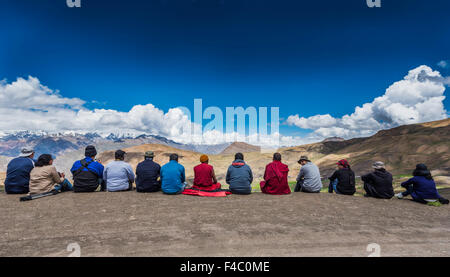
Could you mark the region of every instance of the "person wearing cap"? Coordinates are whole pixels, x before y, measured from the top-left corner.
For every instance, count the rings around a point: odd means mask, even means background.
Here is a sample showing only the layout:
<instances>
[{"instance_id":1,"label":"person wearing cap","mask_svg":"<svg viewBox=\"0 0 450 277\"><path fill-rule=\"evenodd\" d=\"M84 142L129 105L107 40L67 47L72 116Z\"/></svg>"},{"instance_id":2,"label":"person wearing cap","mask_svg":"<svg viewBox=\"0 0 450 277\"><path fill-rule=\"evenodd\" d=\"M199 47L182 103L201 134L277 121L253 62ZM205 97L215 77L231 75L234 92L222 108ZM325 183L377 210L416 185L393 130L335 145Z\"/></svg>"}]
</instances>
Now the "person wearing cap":
<instances>
[{"instance_id":1,"label":"person wearing cap","mask_svg":"<svg viewBox=\"0 0 450 277\"><path fill-rule=\"evenodd\" d=\"M217 182L217 179L214 170L213 166L209 165L209 157L206 155L201 155L200 160L200 164L194 167L194 188L204 190L217 190L221 188L221 184Z\"/></svg>"},{"instance_id":2,"label":"person wearing cap","mask_svg":"<svg viewBox=\"0 0 450 277\"><path fill-rule=\"evenodd\" d=\"M273 195L283 195L290 194L291 190L288 183L288 174L289 170L288 165L281 163L282 157L280 153L275 153L273 157L273 161L266 166L264 176L264 181L260 182L260 186L262 193Z\"/></svg>"},{"instance_id":3,"label":"person wearing cap","mask_svg":"<svg viewBox=\"0 0 450 277\"><path fill-rule=\"evenodd\" d=\"M8 163L7 167L7 171L6 178L4 182L5 188L5 192L8 194L25 194L29 193L30 174L33 169L35 165L35 161L33 160L35 153L32 148L25 147L21 151L19 157L15 158Z\"/></svg>"},{"instance_id":4,"label":"person wearing cap","mask_svg":"<svg viewBox=\"0 0 450 277\"><path fill-rule=\"evenodd\" d=\"M297 192L316 193L320 193L323 186L321 179L320 171L318 167L313 163L309 160L307 156L301 156L298 162L302 167L301 168L297 178L297 184L294 191Z\"/></svg>"},{"instance_id":5,"label":"person wearing cap","mask_svg":"<svg viewBox=\"0 0 450 277\"><path fill-rule=\"evenodd\" d=\"M356 193L356 189L355 184L356 186L355 174L352 170L347 160L343 159L337 163L338 168L329 179L330 181L329 189L329 193L333 193L345 195L353 195Z\"/></svg>"},{"instance_id":6,"label":"person wearing cap","mask_svg":"<svg viewBox=\"0 0 450 277\"><path fill-rule=\"evenodd\" d=\"M235 153L235 159L229 167L227 171L226 177L226 181L229 186L230 192L233 194L243 195L247 195L251 194L252 190L253 175L250 166L245 163L244 159L244 155L241 153Z\"/></svg>"},{"instance_id":7,"label":"person wearing cap","mask_svg":"<svg viewBox=\"0 0 450 277\"><path fill-rule=\"evenodd\" d=\"M449 204L449 200L445 199L439 194L437 189L436 184L430 172L425 164L417 164L416 168L413 172L414 177L402 183L401 186L407 190L396 195L397 198L401 199L411 194L412 199L417 202L424 204L435 205L445 204Z\"/></svg>"},{"instance_id":8,"label":"person wearing cap","mask_svg":"<svg viewBox=\"0 0 450 277\"><path fill-rule=\"evenodd\" d=\"M393 178L392 174L388 172L385 168L385 164L381 161L377 161L372 165L374 171L361 177L361 178L364 183L364 189L366 193L365 196L368 197L372 197L382 199L390 199L394 196L393 183Z\"/></svg>"},{"instance_id":9,"label":"person wearing cap","mask_svg":"<svg viewBox=\"0 0 450 277\"><path fill-rule=\"evenodd\" d=\"M169 162L163 166L162 165L161 172L161 187L164 194L170 195L174 195L181 194L186 187L185 168L178 161L179 158L177 154L171 154L169 158Z\"/></svg>"},{"instance_id":10,"label":"person wearing cap","mask_svg":"<svg viewBox=\"0 0 450 277\"><path fill-rule=\"evenodd\" d=\"M131 165L124 161L126 152L118 149L115 153L115 160L109 163L105 168L103 174L103 179L105 182L107 189L107 191L111 192L130 191L133 189L133 184L135 180L135 176Z\"/></svg>"},{"instance_id":11,"label":"person wearing cap","mask_svg":"<svg viewBox=\"0 0 450 277\"><path fill-rule=\"evenodd\" d=\"M149 192L157 192L161 190L160 175L161 166L157 163L153 161L154 157L154 152L150 151L146 151L144 155L144 161L138 164L136 171L136 188L137 192L145 193Z\"/></svg>"},{"instance_id":12,"label":"person wearing cap","mask_svg":"<svg viewBox=\"0 0 450 277\"><path fill-rule=\"evenodd\" d=\"M40 156L35 164L35 168L31 171L30 176L30 190L29 195L33 195L42 194L48 193L52 191L65 192L73 190L73 186L65 177L65 173L59 173L56 168L53 164L54 158L51 154L44 154Z\"/></svg>"},{"instance_id":13,"label":"person wearing cap","mask_svg":"<svg viewBox=\"0 0 450 277\"><path fill-rule=\"evenodd\" d=\"M103 180L103 176L104 166L99 162L95 160L97 153L96 148L91 145L86 147L85 152L85 158L74 163L71 169L73 175L74 185L73 183L74 192L78 193L89 192L95 192L100 185L102 191L106 190L105 182Z\"/></svg>"}]
</instances>

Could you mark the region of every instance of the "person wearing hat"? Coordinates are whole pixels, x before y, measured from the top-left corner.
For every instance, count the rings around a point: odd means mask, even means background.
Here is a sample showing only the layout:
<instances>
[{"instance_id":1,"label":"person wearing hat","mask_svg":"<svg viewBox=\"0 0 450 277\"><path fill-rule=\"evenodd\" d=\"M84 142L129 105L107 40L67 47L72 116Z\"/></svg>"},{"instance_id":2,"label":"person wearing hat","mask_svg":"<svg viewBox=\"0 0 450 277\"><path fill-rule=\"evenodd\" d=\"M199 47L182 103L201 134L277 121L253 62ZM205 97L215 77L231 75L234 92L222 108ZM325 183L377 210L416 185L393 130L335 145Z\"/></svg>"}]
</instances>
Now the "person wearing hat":
<instances>
[{"instance_id":1,"label":"person wearing hat","mask_svg":"<svg viewBox=\"0 0 450 277\"><path fill-rule=\"evenodd\" d=\"M425 204L434 205L449 204L449 200L441 197L437 190L435 182L430 172L425 164L418 164L413 172L414 177L402 183L401 186L407 190L401 193L397 194L397 198L402 199L410 194L414 201Z\"/></svg>"},{"instance_id":2,"label":"person wearing hat","mask_svg":"<svg viewBox=\"0 0 450 277\"><path fill-rule=\"evenodd\" d=\"M74 183L73 186L74 192L78 193L89 192L95 192L100 185L101 191L105 191L106 187L103 178L104 166L99 162L95 160L97 154L96 147L90 145L85 148L85 158L74 163L71 169L73 176Z\"/></svg>"},{"instance_id":3,"label":"person wearing hat","mask_svg":"<svg viewBox=\"0 0 450 277\"><path fill-rule=\"evenodd\" d=\"M337 163L338 168L329 179L330 181L329 189L329 193L333 193L345 195L353 195L356 193L356 189L355 184L356 186L355 174L352 170L347 160L343 159Z\"/></svg>"},{"instance_id":4,"label":"person wearing hat","mask_svg":"<svg viewBox=\"0 0 450 277\"><path fill-rule=\"evenodd\" d=\"M365 197L372 197L382 199L390 199L394 196L393 183L393 179L392 174L388 172L385 168L385 164L380 161L376 161L372 166L374 171L361 177L361 178L364 183Z\"/></svg>"},{"instance_id":5,"label":"person wearing hat","mask_svg":"<svg viewBox=\"0 0 450 277\"><path fill-rule=\"evenodd\" d=\"M53 164L54 158L51 154L44 154L39 156L38 160L35 164L35 168L31 171L30 176L30 191L29 195L35 195L48 193L54 191L63 192L72 191L73 187L71 183L66 179L64 173L59 173L56 168Z\"/></svg>"},{"instance_id":6,"label":"person wearing hat","mask_svg":"<svg viewBox=\"0 0 450 277\"><path fill-rule=\"evenodd\" d=\"M321 177L319 168L309 160L307 156L301 156L298 162L302 167L301 168L297 178L297 184L294 191L297 192L316 193L320 193L321 189L322 189L323 185L321 181Z\"/></svg>"},{"instance_id":7,"label":"person wearing hat","mask_svg":"<svg viewBox=\"0 0 450 277\"><path fill-rule=\"evenodd\" d=\"M144 155L144 161L138 164L136 170L136 191L142 193L146 193L157 192L161 190L160 175L161 166L153 160L154 158L154 152L150 151L146 151Z\"/></svg>"},{"instance_id":8,"label":"person wearing hat","mask_svg":"<svg viewBox=\"0 0 450 277\"><path fill-rule=\"evenodd\" d=\"M103 175L103 179L106 185L107 191L111 192L130 191L133 189L133 184L135 180L135 176L132 168L130 164L124 161L126 153L120 149L115 152L115 160L111 162L105 167Z\"/></svg>"},{"instance_id":9,"label":"person wearing hat","mask_svg":"<svg viewBox=\"0 0 450 277\"><path fill-rule=\"evenodd\" d=\"M170 195L174 195L181 194L186 187L186 183L185 170L184 166L178 162L179 156L175 153L170 155L169 162L161 167L161 188L164 194Z\"/></svg>"},{"instance_id":10,"label":"person wearing hat","mask_svg":"<svg viewBox=\"0 0 450 277\"><path fill-rule=\"evenodd\" d=\"M217 190L221 188L221 184L217 182L217 178L216 178L213 166L209 165L209 157L206 155L201 155L200 160L201 164L194 167L194 188L204 190Z\"/></svg>"},{"instance_id":11,"label":"person wearing hat","mask_svg":"<svg viewBox=\"0 0 450 277\"><path fill-rule=\"evenodd\" d=\"M25 194L29 193L30 174L33 169L35 165L35 161L33 160L35 153L33 149L28 147L26 147L21 150L19 157L15 158L8 163L7 167L7 171L6 178L4 182L5 188L5 192L8 194Z\"/></svg>"}]
</instances>

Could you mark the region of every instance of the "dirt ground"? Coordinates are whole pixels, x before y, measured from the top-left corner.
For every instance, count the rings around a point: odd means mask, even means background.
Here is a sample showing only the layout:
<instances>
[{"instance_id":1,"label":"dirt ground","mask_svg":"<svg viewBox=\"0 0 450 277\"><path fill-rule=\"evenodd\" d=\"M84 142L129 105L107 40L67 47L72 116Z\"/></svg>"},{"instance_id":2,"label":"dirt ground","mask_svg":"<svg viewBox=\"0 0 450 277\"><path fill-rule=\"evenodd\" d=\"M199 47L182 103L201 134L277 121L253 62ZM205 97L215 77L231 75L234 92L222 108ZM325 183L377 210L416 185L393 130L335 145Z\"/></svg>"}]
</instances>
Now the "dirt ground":
<instances>
[{"instance_id":1,"label":"dirt ground","mask_svg":"<svg viewBox=\"0 0 450 277\"><path fill-rule=\"evenodd\" d=\"M64 194L24 203L19 202L18 197L0 193L0 256L67 256L72 253L67 250L69 244L78 243L81 256L227 256L368 256L367 245L373 243L380 245L381 256L450 256L450 206L428 207L405 200L380 200L357 197L330 195L326 193L316 194L295 193L287 196L272 196L255 193L250 196L233 195L226 198L203 198L191 196L166 196L160 193L152 194L139 194L135 192L120 193ZM447 190L444 195L450 196Z\"/></svg>"}]
</instances>

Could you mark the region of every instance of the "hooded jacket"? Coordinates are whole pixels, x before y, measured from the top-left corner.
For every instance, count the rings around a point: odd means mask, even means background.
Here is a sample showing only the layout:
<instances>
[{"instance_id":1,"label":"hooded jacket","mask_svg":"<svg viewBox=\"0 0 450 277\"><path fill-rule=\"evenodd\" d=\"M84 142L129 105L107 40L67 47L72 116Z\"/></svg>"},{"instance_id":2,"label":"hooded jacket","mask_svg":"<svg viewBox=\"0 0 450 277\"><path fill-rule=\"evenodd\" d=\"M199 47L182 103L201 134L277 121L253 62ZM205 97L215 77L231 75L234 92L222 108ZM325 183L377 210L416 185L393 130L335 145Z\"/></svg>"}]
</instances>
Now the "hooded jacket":
<instances>
[{"instance_id":1,"label":"hooded jacket","mask_svg":"<svg viewBox=\"0 0 450 277\"><path fill-rule=\"evenodd\" d=\"M253 176L251 168L242 160L238 159L233 162L229 167L226 176L226 183L230 185L230 191L238 191L243 192L250 193L252 189L251 185L253 181Z\"/></svg>"},{"instance_id":2,"label":"hooded jacket","mask_svg":"<svg viewBox=\"0 0 450 277\"><path fill-rule=\"evenodd\" d=\"M377 197L382 198L389 199L393 197L394 196L394 192L392 182L393 184L393 179L392 174L391 174L387 171L383 169L381 170L376 170L373 172L368 174L361 177L362 181L371 185L376 191Z\"/></svg>"}]
</instances>

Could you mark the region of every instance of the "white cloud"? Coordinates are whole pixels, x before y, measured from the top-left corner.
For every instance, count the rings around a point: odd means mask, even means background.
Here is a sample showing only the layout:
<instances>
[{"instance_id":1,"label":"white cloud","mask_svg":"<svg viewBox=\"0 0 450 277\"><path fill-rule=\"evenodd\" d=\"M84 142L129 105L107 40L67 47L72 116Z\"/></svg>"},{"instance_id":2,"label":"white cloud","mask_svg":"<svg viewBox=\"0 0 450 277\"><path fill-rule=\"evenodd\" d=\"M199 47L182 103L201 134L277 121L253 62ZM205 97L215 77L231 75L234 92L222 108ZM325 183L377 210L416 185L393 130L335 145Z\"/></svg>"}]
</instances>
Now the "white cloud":
<instances>
[{"instance_id":1,"label":"white cloud","mask_svg":"<svg viewBox=\"0 0 450 277\"><path fill-rule=\"evenodd\" d=\"M300 144L306 140L298 138L274 134L263 136L256 134L248 136L236 133L226 134L214 130L205 132L199 137L195 137L191 129L199 130L199 126L190 121L189 117L180 109L171 109L166 113L151 104L134 106L127 112L108 109L88 109L84 107L85 101L77 98L64 98L59 92L42 85L39 79L30 76L26 79L20 78L10 84L5 81L0 81L0 131L4 132L19 131L74 132L84 133L89 132L95 132L105 135L110 133L119 134L132 134L139 135L144 133L159 135L181 143L200 143L209 145L237 141L247 142L269 147L278 145L280 141L284 145Z\"/></svg>"},{"instance_id":2,"label":"white cloud","mask_svg":"<svg viewBox=\"0 0 450 277\"><path fill-rule=\"evenodd\" d=\"M324 138L332 136L338 136L346 138L371 135L380 130L406 124L411 124L443 119L447 118L447 112L444 107L443 103L444 99L445 85L449 83L449 78L443 78L438 71L434 71L429 67L424 65L411 70L403 80L396 82L389 87L383 96L376 98L370 103L363 104L361 107L356 107L354 112L341 118L334 118L329 115L318 115L306 118L295 115L289 117L286 123L301 128L314 130L314 135Z\"/></svg>"},{"instance_id":3,"label":"white cloud","mask_svg":"<svg viewBox=\"0 0 450 277\"><path fill-rule=\"evenodd\" d=\"M444 60L443 60L439 62L438 65L439 67L443 68L447 68L448 66L448 62Z\"/></svg>"}]
</instances>

